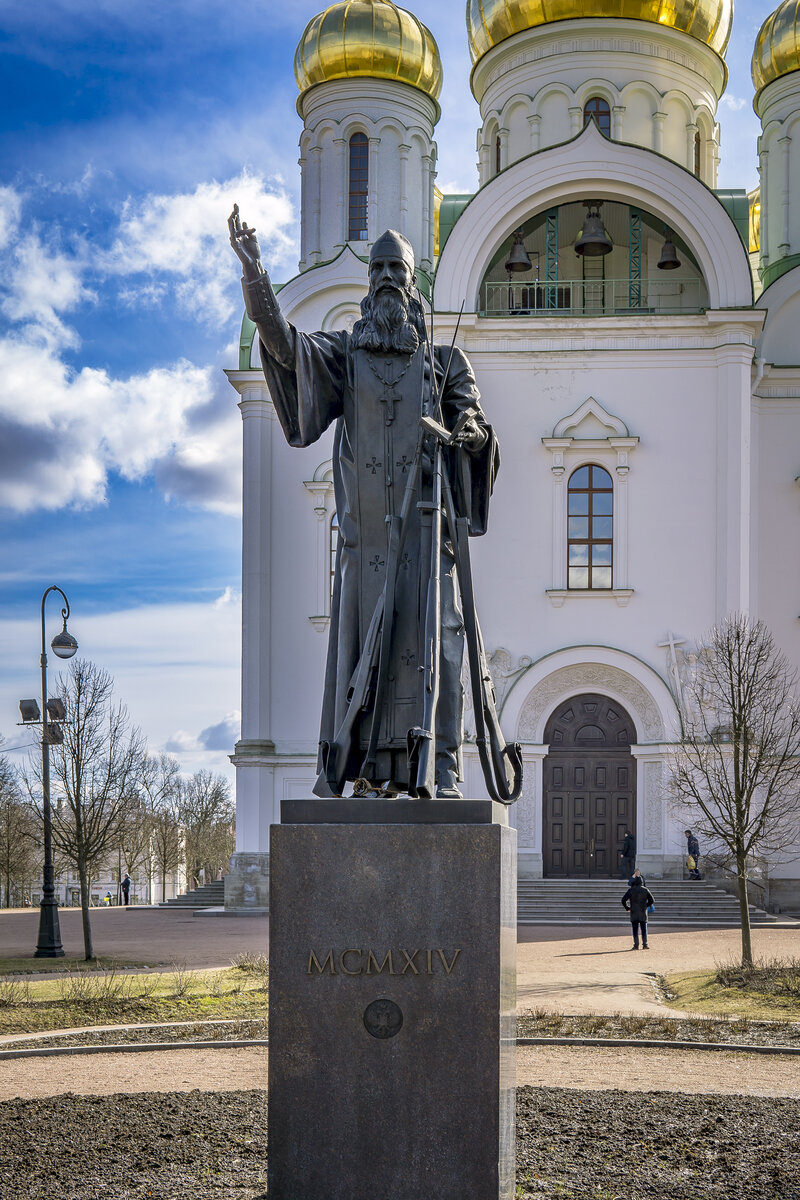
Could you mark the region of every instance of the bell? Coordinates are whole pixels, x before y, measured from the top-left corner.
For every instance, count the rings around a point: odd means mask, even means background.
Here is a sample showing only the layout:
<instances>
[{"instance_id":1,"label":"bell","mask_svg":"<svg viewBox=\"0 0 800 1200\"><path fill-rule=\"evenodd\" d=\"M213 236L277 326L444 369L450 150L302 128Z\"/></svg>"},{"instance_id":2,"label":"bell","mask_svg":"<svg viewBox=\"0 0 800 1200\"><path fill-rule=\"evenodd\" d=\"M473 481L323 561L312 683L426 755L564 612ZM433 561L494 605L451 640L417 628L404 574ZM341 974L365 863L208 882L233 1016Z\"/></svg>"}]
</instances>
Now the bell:
<instances>
[{"instance_id":1,"label":"bell","mask_svg":"<svg viewBox=\"0 0 800 1200\"><path fill-rule=\"evenodd\" d=\"M505 269L509 274L523 272L531 270L532 266L531 260L525 248L522 230L521 229L514 232L513 236L514 240L509 256L505 263Z\"/></svg>"},{"instance_id":2,"label":"bell","mask_svg":"<svg viewBox=\"0 0 800 1200\"><path fill-rule=\"evenodd\" d=\"M657 264L658 269L667 270L672 270L680 267L681 263L677 255L676 249L672 241L668 231L665 231L665 240L662 248L660 260Z\"/></svg>"},{"instance_id":3,"label":"bell","mask_svg":"<svg viewBox=\"0 0 800 1200\"><path fill-rule=\"evenodd\" d=\"M577 255L596 256L605 255L613 249L613 244L606 231L599 213L603 201L585 201L584 203L588 210L584 225L575 244L575 251Z\"/></svg>"}]
</instances>

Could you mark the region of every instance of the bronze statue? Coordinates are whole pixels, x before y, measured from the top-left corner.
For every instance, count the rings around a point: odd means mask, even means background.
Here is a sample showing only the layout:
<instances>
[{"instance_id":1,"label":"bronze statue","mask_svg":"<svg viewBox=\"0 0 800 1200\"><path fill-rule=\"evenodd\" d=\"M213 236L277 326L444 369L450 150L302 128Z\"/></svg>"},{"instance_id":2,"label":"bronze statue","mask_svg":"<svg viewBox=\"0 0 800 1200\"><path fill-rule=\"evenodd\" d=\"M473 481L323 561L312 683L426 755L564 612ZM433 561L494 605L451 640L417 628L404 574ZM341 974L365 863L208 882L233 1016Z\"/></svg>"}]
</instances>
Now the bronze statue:
<instances>
[{"instance_id":1,"label":"bronze statue","mask_svg":"<svg viewBox=\"0 0 800 1200\"><path fill-rule=\"evenodd\" d=\"M229 220L230 241L242 264L245 309L259 331L263 371L286 438L291 446L310 446L335 422L333 473L339 531L320 737L318 796L341 795L344 784L352 781L355 794L434 796L459 799L458 782L462 776L464 619L460 598L468 605L471 674L479 676L481 718L488 717L481 760L491 753L501 798L507 803L519 794L519 749L501 743L488 673L472 601L466 536L485 533L491 492L500 461L496 437L484 418L474 376L466 356L455 347L430 346L421 300L415 294L414 254L409 241L389 230L373 244L369 262L369 291L352 332L302 334L285 321L261 259L255 230L242 223L236 205Z\"/></svg>"}]
</instances>

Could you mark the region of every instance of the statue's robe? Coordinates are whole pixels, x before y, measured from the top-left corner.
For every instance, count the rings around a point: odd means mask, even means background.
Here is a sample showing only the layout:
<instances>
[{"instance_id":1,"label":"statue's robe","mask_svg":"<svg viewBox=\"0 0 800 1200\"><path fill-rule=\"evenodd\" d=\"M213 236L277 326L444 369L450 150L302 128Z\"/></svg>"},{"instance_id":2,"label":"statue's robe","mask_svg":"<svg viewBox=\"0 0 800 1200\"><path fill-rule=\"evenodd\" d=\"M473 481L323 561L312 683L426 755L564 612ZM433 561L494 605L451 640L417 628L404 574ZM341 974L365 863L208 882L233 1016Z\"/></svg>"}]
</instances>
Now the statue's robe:
<instances>
[{"instance_id":1,"label":"statue's robe","mask_svg":"<svg viewBox=\"0 0 800 1200\"><path fill-rule=\"evenodd\" d=\"M288 444L302 448L315 442L331 424L335 424L333 459L334 491L339 528L320 737L320 746L333 741L347 710L349 690L375 607L384 590L389 525L386 517L400 514L406 482L417 447L420 414L430 392L430 367L423 345L412 356L355 349L347 332L304 334L285 326L282 338L258 321L263 369ZM398 567L392 649L388 667L373 781L390 781L400 790L408 789L407 733L422 721L425 606L430 568L430 528L417 507L418 494L414 499ZM454 448L445 450L458 515L468 517L471 535L486 531L490 495L500 459L496 439L483 418L474 374L464 353L454 350L442 398L443 424L452 429L461 410L473 408L488 437L476 454ZM448 771L461 778L463 621L455 589L452 549L442 541L442 628L439 704L437 714L437 781ZM372 716L363 716L347 762L345 779L359 779ZM416 490L429 497L432 472L431 456L425 453ZM438 384L442 384L450 347L434 347L433 356Z\"/></svg>"}]
</instances>

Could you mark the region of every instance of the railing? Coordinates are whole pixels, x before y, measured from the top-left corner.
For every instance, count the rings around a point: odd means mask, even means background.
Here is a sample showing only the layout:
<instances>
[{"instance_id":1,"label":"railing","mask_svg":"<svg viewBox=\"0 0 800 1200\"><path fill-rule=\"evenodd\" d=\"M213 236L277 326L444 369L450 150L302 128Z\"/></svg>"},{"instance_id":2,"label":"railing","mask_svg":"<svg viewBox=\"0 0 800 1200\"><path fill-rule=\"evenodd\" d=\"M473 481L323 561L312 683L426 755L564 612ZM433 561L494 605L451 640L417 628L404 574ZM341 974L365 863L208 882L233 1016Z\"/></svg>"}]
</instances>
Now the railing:
<instances>
[{"instance_id":1,"label":"railing","mask_svg":"<svg viewBox=\"0 0 800 1200\"><path fill-rule=\"evenodd\" d=\"M565 280L556 282L484 283L481 316L521 316L670 314L701 311L707 304L704 283L699 279L666 280L646 279L625 279Z\"/></svg>"}]
</instances>

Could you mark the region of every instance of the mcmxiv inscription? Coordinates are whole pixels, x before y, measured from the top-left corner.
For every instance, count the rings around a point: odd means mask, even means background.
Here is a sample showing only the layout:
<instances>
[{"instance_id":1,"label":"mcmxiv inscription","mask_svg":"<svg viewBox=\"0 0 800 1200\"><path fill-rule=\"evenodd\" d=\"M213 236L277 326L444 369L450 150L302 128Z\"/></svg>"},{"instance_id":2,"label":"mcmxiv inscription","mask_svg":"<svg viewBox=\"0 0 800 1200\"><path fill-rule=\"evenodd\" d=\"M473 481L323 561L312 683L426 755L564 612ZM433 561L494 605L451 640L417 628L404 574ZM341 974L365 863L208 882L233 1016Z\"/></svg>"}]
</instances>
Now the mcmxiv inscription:
<instances>
[{"instance_id":1,"label":"mcmxiv inscription","mask_svg":"<svg viewBox=\"0 0 800 1200\"><path fill-rule=\"evenodd\" d=\"M313 949L309 951L306 975L324 974L352 976L385 974L392 975L433 975L438 974L451 975L462 952L458 947L448 956L444 949L389 950L375 954L374 950L350 947L340 951L331 949L318 955Z\"/></svg>"}]
</instances>

